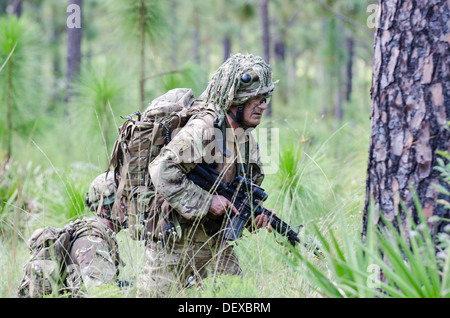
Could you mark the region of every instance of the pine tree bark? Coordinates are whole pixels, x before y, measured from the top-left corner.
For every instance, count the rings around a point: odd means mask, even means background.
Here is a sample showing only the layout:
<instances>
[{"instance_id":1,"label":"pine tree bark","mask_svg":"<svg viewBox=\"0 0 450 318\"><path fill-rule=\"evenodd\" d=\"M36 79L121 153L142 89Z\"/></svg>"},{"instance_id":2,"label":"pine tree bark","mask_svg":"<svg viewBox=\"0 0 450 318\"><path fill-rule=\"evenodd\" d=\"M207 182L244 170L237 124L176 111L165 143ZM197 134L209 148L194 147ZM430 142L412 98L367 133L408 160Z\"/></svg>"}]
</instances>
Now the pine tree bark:
<instances>
[{"instance_id":1,"label":"pine tree bark","mask_svg":"<svg viewBox=\"0 0 450 318\"><path fill-rule=\"evenodd\" d=\"M450 211L436 201L445 197L432 187L437 183L448 188L448 184L441 180L438 171L432 168L437 165L437 150L450 151L450 134L447 129L447 123L450 119L449 91L450 43L449 22L450 14L448 0L390 0L382 1L378 0L378 25L375 32L373 73L371 93L372 99L371 129L363 226L363 238L367 228L369 205L373 202L376 223L382 224L379 217L381 213L399 229L405 228L407 213L418 219L412 191L416 191L426 217L435 216L450 218ZM434 234L442 231L447 222L429 223L430 231ZM405 204L406 212L400 206L401 201ZM399 213L401 223L396 222Z\"/></svg>"}]
</instances>

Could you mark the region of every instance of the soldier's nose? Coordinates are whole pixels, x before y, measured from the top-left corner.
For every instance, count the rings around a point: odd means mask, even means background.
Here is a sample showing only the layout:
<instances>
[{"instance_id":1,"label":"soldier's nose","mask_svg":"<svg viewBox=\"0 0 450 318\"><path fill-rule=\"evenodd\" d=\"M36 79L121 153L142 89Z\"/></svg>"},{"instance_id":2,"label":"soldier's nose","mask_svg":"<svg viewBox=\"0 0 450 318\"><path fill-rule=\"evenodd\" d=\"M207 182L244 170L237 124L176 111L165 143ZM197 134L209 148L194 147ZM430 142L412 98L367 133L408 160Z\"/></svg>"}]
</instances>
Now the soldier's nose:
<instances>
[{"instance_id":1,"label":"soldier's nose","mask_svg":"<svg viewBox=\"0 0 450 318\"><path fill-rule=\"evenodd\" d=\"M267 109L267 105L265 97L264 99L262 99L260 103L257 107L261 109L262 110L263 110Z\"/></svg>"}]
</instances>

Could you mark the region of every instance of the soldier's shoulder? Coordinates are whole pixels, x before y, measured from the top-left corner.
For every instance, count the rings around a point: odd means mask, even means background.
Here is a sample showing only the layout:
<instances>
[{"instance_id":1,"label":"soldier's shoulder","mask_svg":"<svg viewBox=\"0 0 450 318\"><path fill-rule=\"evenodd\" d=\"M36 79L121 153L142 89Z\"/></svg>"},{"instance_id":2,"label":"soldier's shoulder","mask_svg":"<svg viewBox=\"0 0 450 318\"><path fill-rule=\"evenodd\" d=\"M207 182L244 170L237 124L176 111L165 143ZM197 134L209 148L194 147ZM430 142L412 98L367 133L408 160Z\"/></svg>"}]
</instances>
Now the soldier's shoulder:
<instances>
[{"instance_id":1,"label":"soldier's shoulder","mask_svg":"<svg viewBox=\"0 0 450 318\"><path fill-rule=\"evenodd\" d=\"M216 117L216 115L210 111L203 111L196 114L192 117L188 123L188 125L192 125L197 127L200 128L213 128L214 126L214 121Z\"/></svg>"}]
</instances>

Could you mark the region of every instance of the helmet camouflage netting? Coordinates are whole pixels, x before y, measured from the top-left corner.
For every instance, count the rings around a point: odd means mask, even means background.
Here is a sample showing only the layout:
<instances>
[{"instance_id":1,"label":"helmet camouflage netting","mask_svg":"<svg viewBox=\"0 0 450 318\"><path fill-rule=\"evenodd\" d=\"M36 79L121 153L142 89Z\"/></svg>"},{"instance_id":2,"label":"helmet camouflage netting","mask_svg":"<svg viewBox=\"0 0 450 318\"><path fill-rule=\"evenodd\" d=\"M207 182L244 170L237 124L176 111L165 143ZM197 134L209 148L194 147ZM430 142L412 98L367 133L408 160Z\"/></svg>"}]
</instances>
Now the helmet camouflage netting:
<instances>
[{"instance_id":1,"label":"helmet camouflage netting","mask_svg":"<svg viewBox=\"0 0 450 318\"><path fill-rule=\"evenodd\" d=\"M272 72L271 68L261 57L250 54L244 55L239 53L232 56L225 61L213 75L211 80L203 94L206 105L212 105L219 118L220 123L223 119L227 110L233 105L239 105L244 103L253 97L271 92L274 88L274 84L272 81Z\"/></svg>"}]
</instances>

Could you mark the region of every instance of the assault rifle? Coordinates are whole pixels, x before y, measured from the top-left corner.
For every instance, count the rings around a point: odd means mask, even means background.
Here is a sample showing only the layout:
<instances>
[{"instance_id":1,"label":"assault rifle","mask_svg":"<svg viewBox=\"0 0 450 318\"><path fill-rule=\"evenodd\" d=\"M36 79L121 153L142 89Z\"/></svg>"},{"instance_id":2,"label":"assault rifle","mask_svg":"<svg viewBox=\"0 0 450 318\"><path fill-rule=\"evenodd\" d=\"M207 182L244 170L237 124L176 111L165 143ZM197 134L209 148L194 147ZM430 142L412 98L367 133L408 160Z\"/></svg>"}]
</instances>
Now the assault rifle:
<instances>
[{"instance_id":1,"label":"assault rifle","mask_svg":"<svg viewBox=\"0 0 450 318\"><path fill-rule=\"evenodd\" d=\"M298 233L294 231L292 227L273 214L272 212L263 207L262 203L269 197L262 188L251 182L252 181L239 175L230 183L226 183L220 180L218 171L204 164L198 164L188 173L188 178L196 184L207 191L211 190L231 201L240 213L238 215L234 213L230 216L229 220L224 229L224 239L234 241L239 238L244 227L253 214L254 218L259 215L264 214L268 216L271 227L279 234L286 237L289 243L295 247L296 243L301 243ZM320 258L324 257L317 246L314 246L314 253ZM308 244L304 243L305 247L309 248ZM299 229L303 226L299 224Z\"/></svg>"}]
</instances>

